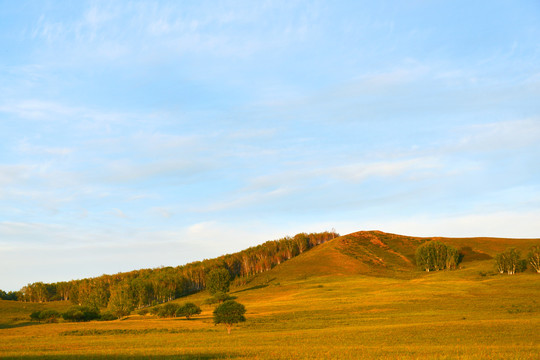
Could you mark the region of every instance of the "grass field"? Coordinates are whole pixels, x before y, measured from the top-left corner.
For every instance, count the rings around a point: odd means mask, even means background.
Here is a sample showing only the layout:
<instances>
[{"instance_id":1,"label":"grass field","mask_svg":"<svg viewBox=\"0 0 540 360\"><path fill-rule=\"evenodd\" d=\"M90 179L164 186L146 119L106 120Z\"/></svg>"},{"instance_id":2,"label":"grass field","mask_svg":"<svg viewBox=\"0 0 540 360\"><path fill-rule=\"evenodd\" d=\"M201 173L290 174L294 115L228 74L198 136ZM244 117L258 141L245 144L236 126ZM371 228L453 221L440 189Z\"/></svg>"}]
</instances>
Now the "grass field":
<instances>
[{"instance_id":1,"label":"grass field","mask_svg":"<svg viewBox=\"0 0 540 360\"><path fill-rule=\"evenodd\" d=\"M229 336L224 327L214 326L211 317L213 306L203 306L203 313L192 320L178 319L158 319L151 316L133 315L126 319L106 322L39 324L27 322L28 315L32 310L52 307L59 310L69 307L68 303L32 304L0 301L0 358L25 359L141 359L152 358L175 359L416 359L540 359L540 275L528 272L511 276L493 274L493 261L488 259L463 262L460 270L425 273L410 269L407 276L368 276L357 273L354 263L339 251L339 242L322 245L258 277L244 287L233 289L232 294L247 307L247 322L236 327ZM199 293L175 302L191 301L200 304L209 294Z\"/></svg>"}]
</instances>

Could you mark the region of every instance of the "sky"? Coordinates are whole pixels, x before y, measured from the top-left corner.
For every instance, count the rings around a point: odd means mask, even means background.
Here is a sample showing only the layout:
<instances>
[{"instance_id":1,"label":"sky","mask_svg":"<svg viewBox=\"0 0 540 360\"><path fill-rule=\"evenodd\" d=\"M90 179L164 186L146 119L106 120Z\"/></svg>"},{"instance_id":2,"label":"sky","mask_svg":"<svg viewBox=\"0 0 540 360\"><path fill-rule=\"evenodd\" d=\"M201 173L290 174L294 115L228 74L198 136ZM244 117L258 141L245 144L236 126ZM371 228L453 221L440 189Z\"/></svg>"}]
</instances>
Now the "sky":
<instances>
[{"instance_id":1,"label":"sky","mask_svg":"<svg viewBox=\"0 0 540 360\"><path fill-rule=\"evenodd\" d=\"M0 1L0 289L10 292L35 281L55 282L160 266L175 266L236 251L288 235L334 229L341 234L372 229L415 236L487 236L540 238L540 3L536 1L108 1Z\"/></svg>"}]
</instances>

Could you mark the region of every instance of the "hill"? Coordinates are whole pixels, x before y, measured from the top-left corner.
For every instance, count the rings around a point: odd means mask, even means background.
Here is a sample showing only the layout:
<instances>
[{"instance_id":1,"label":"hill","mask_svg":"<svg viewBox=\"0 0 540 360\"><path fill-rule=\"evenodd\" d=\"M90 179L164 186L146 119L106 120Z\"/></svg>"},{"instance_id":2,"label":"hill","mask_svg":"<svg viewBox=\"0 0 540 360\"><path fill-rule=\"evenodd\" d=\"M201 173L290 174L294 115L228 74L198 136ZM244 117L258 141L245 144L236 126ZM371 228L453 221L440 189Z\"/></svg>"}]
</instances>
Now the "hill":
<instances>
[{"instance_id":1,"label":"hill","mask_svg":"<svg viewBox=\"0 0 540 360\"><path fill-rule=\"evenodd\" d=\"M537 359L540 352L540 305L537 300L540 296L540 276L529 271L515 275L499 275L493 271L493 255L513 245L525 252L531 245L540 243L540 239L452 238L435 238L465 251L461 268L453 271L421 272L414 267L414 252L417 247L432 238L413 237L370 231L355 233L333 239L274 267L269 271L259 273L233 288L231 292L247 309L247 322L232 331L231 335L211 322L214 306L203 303L209 295L205 290L173 301L179 303L190 301L202 307L203 313L193 320L177 319L159 319L152 316L130 315L127 319L103 322L40 324L28 322L26 316L34 309L56 308L60 311L70 306L68 302L30 303L0 301L0 317L12 320L0 326L0 358L21 359L138 359L153 358L176 359L372 359L376 358L387 359Z\"/></svg>"},{"instance_id":2,"label":"hill","mask_svg":"<svg viewBox=\"0 0 540 360\"><path fill-rule=\"evenodd\" d=\"M420 275L416 270L415 261L415 252L419 245L431 240L436 240L452 246L459 250L462 257L462 264L483 260L490 260L497 254L512 246L520 249L524 255L532 245L539 244L540 239L520 239L477 237L471 238L416 237L386 233L379 231L360 231L333 239L275 268L267 276L287 279L326 275L353 275L358 274L402 278L416 277Z\"/></svg>"}]
</instances>

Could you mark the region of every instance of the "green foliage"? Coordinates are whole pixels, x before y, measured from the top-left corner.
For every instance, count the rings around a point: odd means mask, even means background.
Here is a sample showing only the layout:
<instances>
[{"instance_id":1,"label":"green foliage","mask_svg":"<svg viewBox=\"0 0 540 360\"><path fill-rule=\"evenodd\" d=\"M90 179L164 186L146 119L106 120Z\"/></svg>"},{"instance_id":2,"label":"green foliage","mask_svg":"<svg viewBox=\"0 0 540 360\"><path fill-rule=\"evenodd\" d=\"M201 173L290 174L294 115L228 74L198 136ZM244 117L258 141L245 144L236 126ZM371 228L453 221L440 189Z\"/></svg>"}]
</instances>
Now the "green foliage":
<instances>
[{"instance_id":1,"label":"green foliage","mask_svg":"<svg viewBox=\"0 0 540 360\"><path fill-rule=\"evenodd\" d=\"M111 312L117 317L123 317L129 315L134 308L133 302L127 284L119 284L111 290L111 296L109 300L108 307Z\"/></svg>"},{"instance_id":2,"label":"green foliage","mask_svg":"<svg viewBox=\"0 0 540 360\"><path fill-rule=\"evenodd\" d=\"M51 309L46 310L36 311L35 311L30 314L30 318L32 321L52 323L57 322L59 317L61 316L59 312L55 310Z\"/></svg>"},{"instance_id":3,"label":"green foliage","mask_svg":"<svg viewBox=\"0 0 540 360\"><path fill-rule=\"evenodd\" d=\"M230 284L231 278L230 274L228 270L224 268L218 268L210 271L207 276L206 281L206 287L212 296L218 292L222 292L225 293L229 291Z\"/></svg>"},{"instance_id":4,"label":"green foliage","mask_svg":"<svg viewBox=\"0 0 540 360\"><path fill-rule=\"evenodd\" d=\"M32 321L36 321L40 322L41 320L41 311L37 310L39 311L35 311L30 314L30 318Z\"/></svg>"},{"instance_id":5,"label":"green foliage","mask_svg":"<svg viewBox=\"0 0 540 360\"><path fill-rule=\"evenodd\" d=\"M528 255L528 262L534 270L538 273L540 273L540 246L538 245L531 247L531 248Z\"/></svg>"},{"instance_id":6,"label":"green foliage","mask_svg":"<svg viewBox=\"0 0 540 360\"><path fill-rule=\"evenodd\" d=\"M143 316L149 313L150 312L149 309L145 308L143 309L141 309L137 311L137 315L138 314Z\"/></svg>"},{"instance_id":7,"label":"green foliage","mask_svg":"<svg viewBox=\"0 0 540 360\"><path fill-rule=\"evenodd\" d=\"M44 321L48 323L52 323L57 322L57 320L61 315L58 311L51 309L47 309L49 310L45 310L41 311L40 316L39 314L40 320Z\"/></svg>"},{"instance_id":8,"label":"green foliage","mask_svg":"<svg viewBox=\"0 0 540 360\"><path fill-rule=\"evenodd\" d=\"M244 315L246 311L245 306L233 300L228 300L220 305L214 310L213 315L213 319L215 324L225 324L227 328L229 335L233 325L242 322L246 321Z\"/></svg>"},{"instance_id":9,"label":"green foliage","mask_svg":"<svg viewBox=\"0 0 540 360\"><path fill-rule=\"evenodd\" d=\"M99 320L102 321L108 321L117 320L119 317L115 314L109 311L103 312L100 316Z\"/></svg>"},{"instance_id":10,"label":"green foliage","mask_svg":"<svg viewBox=\"0 0 540 360\"><path fill-rule=\"evenodd\" d=\"M100 314L99 310L85 306L74 306L62 314L63 319L67 321L78 322L88 321L95 320L100 318Z\"/></svg>"},{"instance_id":11,"label":"green foliage","mask_svg":"<svg viewBox=\"0 0 540 360\"><path fill-rule=\"evenodd\" d=\"M174 303L167 303L167 304L159 306L157 306L152 309L152 313L158 316L158 317L165 318L176 317L177 312L180 307L178 304Z\"/></svg>"},{"instance_id":12,"label":"green foliage","mask_svg":"<svg viewBox=\"0 0 540 360\"><path fill-rule=\"evenodd\" d=\"M203 303L209 305L215 304L217 303L221 303L228 300L233 300L237 298L236 296L232 296L226 293L222 292L217 292L212 297L205 299Z\"/></svg>"},{"instance_id":13,"label":"green foliage","mask_svg":"<svg viewBox=\"0 0 540 360\"><path fill-rule=\"evenodd\" d=\"M1 290L0 291L0 299L5 300L17 300L17 292L13 292L11 291L6 293L5 291Z\"/></svg>"},{"instance_id":14,"label":"green foliage","mask_svg":"<svg viewBox=\"0 0 540 360\"><path fill-rule=\"evenodd\" d=\"M189 320L191 316L197 315L201 313L202 309L193 303L189 302L183 305L177 309L176 314L177 318L178 317L184 316Z\"/></svg>"},{"instance_id":15,"label":"green foliage","mask_svg":"<svg viewBox=\"0 0 540 360\"><path fill-rule=\"evenodd\" d=\"M517 272L522 272L526 270L527 263L526 260L521 259L520 251L515 248L508 248L505 252L497 254L495 258L495 264L497 271L501 274L505 272L511 276Z\"/></svg>"},{"instance_id":16,"label":"green foliage","mask_svg":"<svg viewBox=\"0 0 540 360\"><path fill-rule=\"evenodd\" d=\"M415 256L417 266L423 270L428 271L436 271L446 269L455 269L459 262L459 252L453 247L438 241L430 241L419 246L416 251Z\"/></svg>"},{"instance_id":17,"label":"green foliage","mask_svg":"<svg viewBox=\"0 0 540 360\"><path fill-rule=\"evenodd\" d=\"M300 253L332 239L340 235L332 231L319 233L303 233L293 236L267 242L236 253L175 267L166 267L154 269L143 269L130 272L72 281L47 284L40 282L29 284L16 293L8 293L0 292L0 297L30 302L48 302L58 300L70 301L73 305L81 305L93 308L107 308L119 316L126 315L135 308L147 307L166 302L208 288L211 293L217 291L228 292L233 278L236 285L245 284L254 276L262 272L271 270L274 266L292 258ZM214 283L207 269L221 269L222 273ZM224 273L228 271L228 278Z\"/></svg>"}]
</instances>

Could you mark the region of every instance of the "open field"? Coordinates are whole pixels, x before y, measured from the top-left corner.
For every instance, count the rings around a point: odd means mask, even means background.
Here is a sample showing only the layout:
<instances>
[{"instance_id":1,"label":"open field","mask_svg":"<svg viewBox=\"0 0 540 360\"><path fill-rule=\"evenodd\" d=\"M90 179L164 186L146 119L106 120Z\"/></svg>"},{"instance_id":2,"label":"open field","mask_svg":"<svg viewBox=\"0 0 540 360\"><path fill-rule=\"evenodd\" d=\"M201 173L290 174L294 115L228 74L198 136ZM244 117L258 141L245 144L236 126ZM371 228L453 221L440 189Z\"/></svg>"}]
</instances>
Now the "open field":
<instances>
[{"instance_id":1,"label":"open field","mask_svg":"<svg viewBox=\"0 0 540 360\"><path fill-rule=\"evenodd\" d=\"M98 359L102 358L133 359L153 358L178 359L358 359L366 358L417 359L539 359L540 352L540 276L529 271L512 276L493 274L493 260L465 261L459 270L427 273L411 270L408 276L370 276L344 272L351 265L335 249L339 247L337 242L330 242L260 275L247 285L230 291L247 309L247 322L233 329L230 336L222 326L214 326L211 318L213 306L203 305L203 314L193 319L158 319L151 316L132 315L128 319L105 322L38 324L27 322L27 316L34 308L68 308L68 303L28 304L0 301L0 358L23 359ZM182 303L187 300L200 304L209 295L203 292L174 302Z\"/></svg>"}]
</instances>

